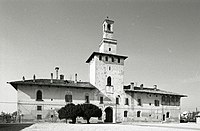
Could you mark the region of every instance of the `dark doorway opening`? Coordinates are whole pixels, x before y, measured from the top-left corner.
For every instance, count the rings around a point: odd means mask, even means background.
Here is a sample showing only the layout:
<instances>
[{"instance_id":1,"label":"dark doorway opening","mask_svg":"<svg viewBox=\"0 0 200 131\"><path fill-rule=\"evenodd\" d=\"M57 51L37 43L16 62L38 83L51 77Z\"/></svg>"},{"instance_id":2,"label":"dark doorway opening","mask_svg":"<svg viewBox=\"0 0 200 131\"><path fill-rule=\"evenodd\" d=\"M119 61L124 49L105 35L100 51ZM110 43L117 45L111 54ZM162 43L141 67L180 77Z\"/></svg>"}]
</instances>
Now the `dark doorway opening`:
<instances>
[{"instance_id":1,"label":"dark doorway opening","mask_svg":"<svg viewBox=\"0 0 200 131\"><path fill-rule=\"evenodd\" d=\"M105 110L106 116L105 122L113 122L113 111L111 107L107 107Z\"/></svg>"}]
</instances>

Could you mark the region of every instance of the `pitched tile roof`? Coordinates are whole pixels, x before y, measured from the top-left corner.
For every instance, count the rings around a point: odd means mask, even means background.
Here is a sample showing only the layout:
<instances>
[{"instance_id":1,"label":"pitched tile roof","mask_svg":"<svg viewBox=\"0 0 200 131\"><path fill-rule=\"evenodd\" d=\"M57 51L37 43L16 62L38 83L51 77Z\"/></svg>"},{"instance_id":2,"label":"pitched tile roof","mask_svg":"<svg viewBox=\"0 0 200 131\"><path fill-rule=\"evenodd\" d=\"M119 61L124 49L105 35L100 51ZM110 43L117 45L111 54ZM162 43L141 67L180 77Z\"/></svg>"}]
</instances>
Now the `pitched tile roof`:
<instances>
[{"instance_id":1,"label":"pitched tile roof","mask_svg":"<svg viewBox=\"0 0 200 131\"><path fill-rule=\"evenodd\" d=\"M118 57L125 59L129 57L121 55L111 54L103 53L97 52L93 52L87 60L86 63L89 63L94 56L97 55L105 55L109 56Z\"/></svg>"},{"instance_id":2,"label":"pitched tile roof","mask_svg":"<svg viewBox=\"0 0 200 131\"><path fill-rule=\"evenodd\" d=\"M53 83L51 83L51 79L35 79L35 83L33 80L32 78L31 80L19 81L7 82L10 84L17 90L17 85L34 85L47 86L51 86L66 87L82 88L95 89L97 88L91 84L92 83L86 82L79 82L75 83L74 81L69 80L65 80L53 79Z\"/></svg>"},{"instance_id":3,"label":"pitched tile roof","mask_svg":"<svg viewBox=\"0 0 200 131\"><path fill-rule=\"evenodd\" d=\"M133 88L132 90L130 85L126 86L124 86L124 91L127 92L143 93L145 93L157 94L170 95L174 95L182 97L186 97L188 96L184 95L176 93L163 90L153 88L139 87L134 87L134 90Z\"/></svg>"}]
</instances>

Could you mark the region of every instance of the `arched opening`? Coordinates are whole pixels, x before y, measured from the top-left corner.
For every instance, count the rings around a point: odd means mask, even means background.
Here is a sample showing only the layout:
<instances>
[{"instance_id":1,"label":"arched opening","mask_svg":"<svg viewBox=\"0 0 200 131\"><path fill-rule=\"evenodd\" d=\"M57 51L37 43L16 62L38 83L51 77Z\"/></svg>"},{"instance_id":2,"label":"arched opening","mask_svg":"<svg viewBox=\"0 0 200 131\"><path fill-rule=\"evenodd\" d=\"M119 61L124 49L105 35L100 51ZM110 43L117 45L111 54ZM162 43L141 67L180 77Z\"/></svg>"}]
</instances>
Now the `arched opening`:
<instances>
[{"instance_id":1,"label":"arched opening","mask_svg":"<svg viewBox=\"0 0 200 131\"><path fill-rule=\"evenodd\" d=\"M109 23L107 26L108 31L111 31L111 25Z\"/></svg>"},{"instance_id":2,"label":"arched opening","mask_svg":"<svg viewBox=\"0 0 200 131\"><path fill-rule=\"evenodd\" d=\"M42 91L38 90L36 94L36 101L42 101Z\"/></svg>"},{"instance_id":3,"label":"arched opening","mask_svg":"<svg viewBox=\"0 0 200 131\"><path fill-rule=\"evenodd\" d=\"M113 122L113 111L111 107L107 107L105 110L106 116L105 122Z\"/></svg>"},{"instance_id":4,"label":"arched opening","mask_svg":"<svg viewBox=\"0 0 200 131\"><path fill-rule=\"evenodd\" d=\"M111 86L111 78L110 75L107 79L107 86Z\"/></svg>"}]
</instances>

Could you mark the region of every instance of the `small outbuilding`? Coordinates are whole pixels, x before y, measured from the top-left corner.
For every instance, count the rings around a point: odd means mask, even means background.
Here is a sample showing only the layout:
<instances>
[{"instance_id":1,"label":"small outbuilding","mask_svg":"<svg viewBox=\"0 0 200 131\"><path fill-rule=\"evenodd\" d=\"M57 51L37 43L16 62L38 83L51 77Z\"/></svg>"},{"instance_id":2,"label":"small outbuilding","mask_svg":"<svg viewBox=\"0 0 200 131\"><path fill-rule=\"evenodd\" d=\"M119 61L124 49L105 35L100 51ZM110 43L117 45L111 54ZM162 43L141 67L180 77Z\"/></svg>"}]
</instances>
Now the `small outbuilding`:
<instances>
[{"instance_id":1,"label":"small outbuilding","mask_svg":"<svg viewBox=\"0 0 200 131\"><path fill-rule=\"evenodd\" d=\"M196 114L196 123L199 124L200 124L200 114L199 112L197 116Z\"/></svg>"}]
</instances>

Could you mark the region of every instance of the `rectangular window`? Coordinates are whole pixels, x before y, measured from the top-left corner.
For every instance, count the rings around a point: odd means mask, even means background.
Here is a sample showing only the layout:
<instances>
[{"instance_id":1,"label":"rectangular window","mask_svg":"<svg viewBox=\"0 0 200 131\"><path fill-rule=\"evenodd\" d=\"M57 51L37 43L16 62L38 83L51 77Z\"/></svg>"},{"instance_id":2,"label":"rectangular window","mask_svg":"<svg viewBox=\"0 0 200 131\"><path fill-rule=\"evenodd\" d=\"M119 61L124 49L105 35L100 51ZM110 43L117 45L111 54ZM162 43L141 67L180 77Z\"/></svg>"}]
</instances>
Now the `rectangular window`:
<instances>
[{"instance_id":1,"label":"rectangular window","mask_svg":"<svg viewBox=\"0 0 200 131\"><path fill-rule=\"evenodd\" d=\"M155 100L155 102L154 100L155 104L154 102L155 106L159 106L159 100Z\"/></svg>"},{"instance_id":2,"label":"rectangular window","mask_svg":"<svg viewBox=\"0 0 200 131\"><path fill-rule=\"evenodd\" d=\"M99 59L100 60L102 60L102 56L100 54Z\"/></svg>"},{"instance_id":3,"label":"rectangular window","mask_svg":"<svg viewBox=\"0 0 200 131\"><path fill-rule=\"evenodd\" d=\"M105 60L108 61L108 57L106 55Z\"/></svg>"},{"instance_id":4,"label":"rectangular window","mask_svg":"<svg viewBox=\"0 0 200 131\"><path fill-rule=\"evenodd\" d=\"M120 63L120 58L118 58L118 63Z\"/></svg>"},{"instance_id":5,"label":"rectangular window","mask_svg":"<svg viewBox=\"0 0 200 131\"><path fill-rule=\"evenodd\" d=\"M103 104L103 97L100 97L100 104Z\"/></svg>"},{"instance_id":6,"label":"rectangular window","mask_svg":"<svg viewBox=\"0 0 200 131\"><path fill-rule=\"evenodd\" d=\"M37 110L40 111L42 110L42 106L37 106Z\"/></svg>"},{"instance_id":7,"label":"rectangular window","mask_svg":"<svg viewBox=\"0 0 200 131\"><path fill-rule=\"evenodd\" d=\"M65 96L65 102L72 102L72 95L68 94L66 95Z\"/></svg>"},{"instance_id":8,"label":"rectangular window","mask_svg":"<svg viewBox=\"0 0 200 131\"><path fill-rule=\"evenodd\" d=\"M128 111L124 111L124 117L128 117L127 116Z\"/></svg>"},{"instance_id":9,"label":"rectangular window","mask_svg":"<svg viewBox=\"0 0 200 131\"><path fill-rule=\"evenodd\" d=\"M138 99L138 106L142 106L141 99Z\"/></svg>"},{"instance_id":10,"label":"rectangular window","mask_svg":"<svg viewBox=\"0 0 200 131\"><path fill-rule=\"evenodd\" d=\"M141 111L137 111L137 117L141 117Z\"/></svg>"},{"instance_id":11,"label":"rectangular window","mask_svg":"<svg viewBox=\"0 0 200 131\"><path fill-rule=\"evenodd\" d=\"M129 105L129 99L127 98L125 98L125 105Z\"/></svg>"},{"instance_id":12,"label":"rectangular window","mask_svg":"<svg viewBox=\"0 0 200 131\"><path fill-rule=\"evenodd\" d=\"M114 57L112 57L112 62L114 62Z\"/></svg>"},{"instance_id":13,"label":"rectangular window","mask_svg":"<svg viewBox=\"0 0 200 131\"><path fill-rule=\"evenodd\" d=\"M85 103L89 103L89 95L85 95Z\"/></svg>"},{"instance_id":14,"label":"rectangular window","mask_svg":"<svg viewBox=\"0 0 200 131\"><path fill-rule=\"evenodd\" d=\"M119 104L119 98L116 98L116 104L120 105Z\"/></svg>"},{"instance_id":15,"label":"rectangular window","mask_svg":"<svg viewBox=\"0 0 200 131\"><path fill-rule=\"evenodd\" d=\"M175 105L178 106L180 106L180 97L177 96L175 97L176 101L175 99L176 103Z\"/></svg>"},{"instance_id":16,"label":"rectangular window","mask_svg":"<svg viewBox=\"0 0 200 131\"><path fill-rule=\"evenodd\" d=\"M37 115L37 120L41 120L42 119L42 115Z\"/></svg>"},{"instance_id":17,"label":"rectangular window","mask_svg":"<svg viewBox=\"0 0 200 131\"><path fill-rule=\"evenodd\" d=\"M169 118L170 117L170 113L168 111L166 114L166 118Z\"/></svg>"}]
</instances>

